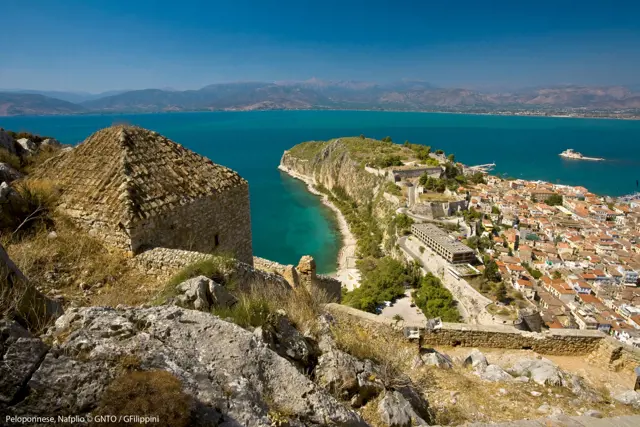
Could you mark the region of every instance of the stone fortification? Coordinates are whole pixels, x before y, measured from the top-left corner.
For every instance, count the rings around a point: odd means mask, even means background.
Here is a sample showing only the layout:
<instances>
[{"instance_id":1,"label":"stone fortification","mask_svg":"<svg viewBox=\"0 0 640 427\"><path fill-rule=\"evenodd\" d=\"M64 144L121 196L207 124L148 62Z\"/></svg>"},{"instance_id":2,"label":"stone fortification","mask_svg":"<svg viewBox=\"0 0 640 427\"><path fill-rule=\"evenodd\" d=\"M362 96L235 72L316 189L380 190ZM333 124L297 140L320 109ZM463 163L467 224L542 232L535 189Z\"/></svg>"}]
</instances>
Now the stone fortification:
<instances>
[{"instance_id":1,"label":"stone fortification","mask_svg":"<svg viewBox=\"0 0 640 427\"><path fill-rule=\"evenodd\" d=\"M53 180L62 190L59 207L78 224L112 245L137 253L151 248L162 247L210 253L227 253L248 264L253 262L248 186L247 182L232 170L214 163L153 131L129 126L114 126L96 132L70 152L54 157L34 174L35 178Z\"/></svg>"},{"instance_id":2,"label":"stone fortification","mask_svg":"<svg viewBox=\"0 0 640 427\"><path fill-rule=\"evenodd\" d=\"M257 257L254 257L254 264L256 268L268 272L272 272L281 276L294 288L299 286L314 287L323 290L332 299L336 301L341 301L341 282L333 277L317 274L315 260L310 256L303 256L297 266L280 264L272 261Z\"/></svg>"},{"instance_id":3,"label":"stone fortification","mask_svg":"<svg viewBox=\"0 0 640 427\"><path fill-rule=\"evenodd\" d=\"M413 329L421 329L423 346L453 346L516 349L530 349L542 354L559 355L570 355L589 354L599 349L606 336L599 331L575 330L553 330L543 333L524 332L508 326L484 326L450 323L443 323L440 328L426 331L423 324L410 324L396 321L337 304L330 304L326 306L330 312L345 322L358 325L376 333L387 333L404 334Z\"/></svg>"}]
</instances>

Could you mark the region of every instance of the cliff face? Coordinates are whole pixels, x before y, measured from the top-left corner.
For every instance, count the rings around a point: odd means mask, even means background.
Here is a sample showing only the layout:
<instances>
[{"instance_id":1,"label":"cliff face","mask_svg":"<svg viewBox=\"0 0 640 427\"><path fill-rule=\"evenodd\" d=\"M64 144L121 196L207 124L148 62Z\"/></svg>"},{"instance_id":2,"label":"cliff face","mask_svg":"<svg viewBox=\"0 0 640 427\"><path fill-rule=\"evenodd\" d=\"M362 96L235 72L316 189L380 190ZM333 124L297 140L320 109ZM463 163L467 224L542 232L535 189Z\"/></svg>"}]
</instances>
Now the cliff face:
<instances>
[{"instance_id":1,"label":"cliff face","mask_svg":"<svg viewBox=\"0 0 640 427\"><path fill-rule=\"evenodd\" d=\"M394 239L394 234L390 227L393 216L399 205L383 198L384 178L366 172L364 168L364 161L354 154L353 137L346 140L338 139L327 142L307 142L294 147L290 150L285 151L281 159L280 168L295 176L311 182L317 186L321 185L335 194L340 188L359 205L367 205L371 203L372 212L384 234L383 244L386 248L390 248L394 245L387 244Z\"/></svg>"},{"instance_id":2,"label":"cliff face","mask_svg":"<svg viewBox=\"0 0 640 427\"><path fill-rule=\"evenodd\" d=\"M281 166L288 170L313 180L316 184L320 184L328 189L333 190L337 187L343 188L348 195L359 203L363 203L372 200L382 179L366 172L361 164L351 156L347 145L339 139L327 143L317 142L305 144L317 144L315 155L309 158L302 158L296 155L301 150L287 150L281 158Z\"/></svg>"}]
</instances>

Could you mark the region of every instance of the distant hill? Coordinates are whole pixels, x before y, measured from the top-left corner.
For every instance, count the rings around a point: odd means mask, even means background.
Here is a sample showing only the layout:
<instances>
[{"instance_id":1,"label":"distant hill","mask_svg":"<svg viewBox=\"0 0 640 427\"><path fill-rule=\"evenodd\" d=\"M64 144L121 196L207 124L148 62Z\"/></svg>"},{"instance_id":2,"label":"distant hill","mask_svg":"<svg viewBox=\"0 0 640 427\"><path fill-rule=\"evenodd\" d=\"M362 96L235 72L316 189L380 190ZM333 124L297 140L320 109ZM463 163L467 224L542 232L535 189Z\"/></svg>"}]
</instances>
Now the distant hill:
<instances>
[{"instance_id":1,"label":"distant hill","mask_svg":"<svg viewBox=\"0 0 640 427\"><path fill-rule=\"evenodd\" d=\"M28 94L0 92L0 116L27 115L50 115L73 114L87 112L83 106L58 99L36 94Z\"/></svg>"},{"instance_id":2,"label":"distant hill","mask_svg":"<svg viewBox=\"0 0 640 427\"><path fill-rule=\"evenodd\" d=\"M38 90L18 89L4 90L0 89L0 92L31 94L36 94L58 99L69 102L76 103L80 103L86 101L93 100L126 92L126 90L116 90L97 93L79 92L57 91L44 91Z\"/></svg>"},{"instance_id":3,"label":"distant hill","mask_svg":"<svg viewBox=\"0 0 640 427\"><path fill-rule=\"evenodd\" d=\"M274 83L254 82L213 84L197 90L180 91L168 89L149 89L129 91L85 100L73 107L67 105L67 112L150 112L173 111L233 111L291 109L350 109L416 111L468 111L472 112L513 111L560 111L578 109L596 111L627 110L640 109L640 94L622 86L601 87L569 86L540 87L507 92L490 92L459 88L439 88L422 81L404 81L380 84L367 82L339 81L335 82L312 79L302 82L278 82ZM53 108L39 110L33 102L22 107L14 98L12 111L6 110L0 114L65 114Z\"/></svg>"}]
</instances>

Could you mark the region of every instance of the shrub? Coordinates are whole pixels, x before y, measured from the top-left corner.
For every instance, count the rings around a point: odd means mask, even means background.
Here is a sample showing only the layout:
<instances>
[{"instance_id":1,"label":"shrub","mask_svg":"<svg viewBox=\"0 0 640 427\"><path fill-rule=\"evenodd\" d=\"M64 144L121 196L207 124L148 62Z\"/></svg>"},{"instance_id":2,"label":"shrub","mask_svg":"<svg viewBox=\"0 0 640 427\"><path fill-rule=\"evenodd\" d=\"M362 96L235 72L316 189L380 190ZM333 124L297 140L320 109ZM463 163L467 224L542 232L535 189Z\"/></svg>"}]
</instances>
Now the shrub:
<instances>
[{"instance_id":1,"label":"shrub","mask_svg":"<svg viewBox=\"0 0 640 427\"><path fill-rule=\"evenodd\" d=\"M292 289L287 289L274 286L251 286L249 290L237 293L238 303L230 308L213 308L212 313L220 318L229 320L244 328L262 326L267 322L268 315L282 309L294 325L303 328L310 328L314 333L318 316L322 313L322 307L331 300L324 290L313 287L309 288L303 287Z\"/></svg>"},{"instance_id":2,"label":"shrub","mask_svg":"<svg viewBox=\"0 0 640 427\"><path fill-rule=\"evenodd\" d=\"M159 417L156 426L179 427L189 425L193 399L182 390L182 385L179 379L169 372L161 370L152 371L137 371L129 372L115 378L103 394L95 415L111 415L120 416L127 415L150 416Z\"/></svg>"},{"instance_id":3,"label":"shrub","mask_svg":"<svg viewBox=\"0 0 640 427\"><path fill-rule=\"evenodd\" d=\"M445 288L437 277L429 273L422 279L420 288L413 292L413 301L422 311L428 318L434 318L439 317L446 322L459 322L460 315L457 309L455 300L449 290Z\"/></svg>"}]
</instances>

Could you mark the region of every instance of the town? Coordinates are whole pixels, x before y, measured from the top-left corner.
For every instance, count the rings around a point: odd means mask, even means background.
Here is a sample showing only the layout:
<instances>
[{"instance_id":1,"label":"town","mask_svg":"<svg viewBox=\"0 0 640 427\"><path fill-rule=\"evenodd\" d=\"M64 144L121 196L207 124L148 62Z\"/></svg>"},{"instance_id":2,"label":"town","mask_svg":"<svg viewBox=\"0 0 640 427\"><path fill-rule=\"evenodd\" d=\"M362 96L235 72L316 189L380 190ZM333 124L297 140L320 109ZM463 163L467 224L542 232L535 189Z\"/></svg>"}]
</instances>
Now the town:
<instances>
[{"instance_id":1,"label":"town","mask_svg":"<svg viewBox=\"0 0 640 427\"><path fill-rule=\"evenodd\" d=\"M409 236L399 237L398 243L408 260L414 260L441 279L457 301L464 322L483 324L512 324L520 329L538 331L542 328L598 329L627 344L640 347L640 289L637 284L640 267L640 200L632 198L604 198L589 192L587 188L516 179L505 179L487 174L492 165L477 167L456 166L466 178L464 185L436 188L443 182L452 158L447 160L442 153L430 153L431 166L414 165L388 169L387 177L401 190L385 190L385 198L392 198L403 206L397 213L409 216L412 223ZM368 167L368 173L385 173Z\"/></svg>"}]
</instances>

